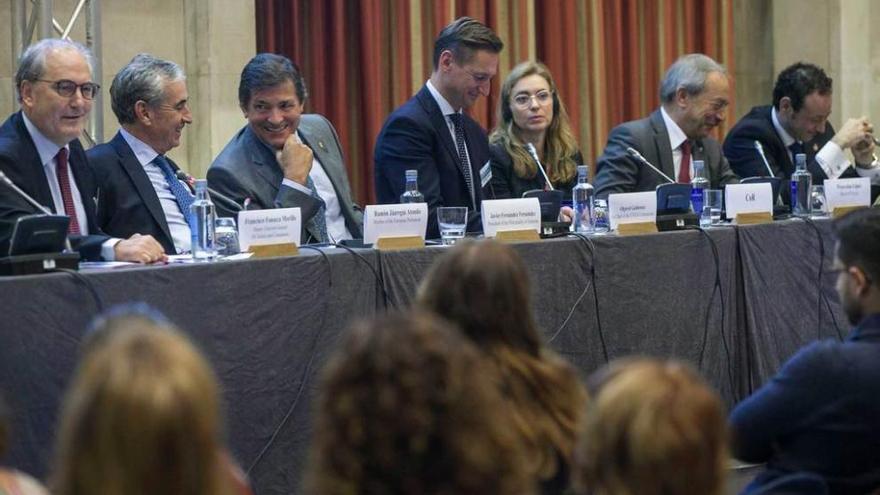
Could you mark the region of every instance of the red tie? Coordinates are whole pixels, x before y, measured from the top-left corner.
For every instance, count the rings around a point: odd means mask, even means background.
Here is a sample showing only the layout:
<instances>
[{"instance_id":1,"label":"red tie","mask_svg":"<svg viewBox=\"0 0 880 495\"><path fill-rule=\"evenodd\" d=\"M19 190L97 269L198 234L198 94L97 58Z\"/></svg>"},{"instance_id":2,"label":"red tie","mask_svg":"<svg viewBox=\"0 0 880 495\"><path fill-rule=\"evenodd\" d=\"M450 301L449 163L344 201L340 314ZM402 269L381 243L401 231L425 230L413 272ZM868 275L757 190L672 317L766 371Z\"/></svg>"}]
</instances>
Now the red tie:
<instances>
[{"instance_id":1,"label":"red tie","mask_svg":"<svg viewBox=\"0 0 880 495\"><path fill-rule=\"evenodd\" d=\"M80 235L80 230L72 196L69 178L68 167L68 152L66 148L61 148L56 156L56 173L64 207L64 212L70 219L68 233L74 235Z\"/></svg>"},{"instance_id":2,"label":"red tie","mask_svg":"<svg viewBox=\"0 0 880 495\"><path fill-rule=\"evenodd\" d=\"M691 148L690 141L686 140L680 145L681 155L680 169L678 177L678 183L690 183L691 179L690 174L690 170Z\"/></svg>"}]
</instances>

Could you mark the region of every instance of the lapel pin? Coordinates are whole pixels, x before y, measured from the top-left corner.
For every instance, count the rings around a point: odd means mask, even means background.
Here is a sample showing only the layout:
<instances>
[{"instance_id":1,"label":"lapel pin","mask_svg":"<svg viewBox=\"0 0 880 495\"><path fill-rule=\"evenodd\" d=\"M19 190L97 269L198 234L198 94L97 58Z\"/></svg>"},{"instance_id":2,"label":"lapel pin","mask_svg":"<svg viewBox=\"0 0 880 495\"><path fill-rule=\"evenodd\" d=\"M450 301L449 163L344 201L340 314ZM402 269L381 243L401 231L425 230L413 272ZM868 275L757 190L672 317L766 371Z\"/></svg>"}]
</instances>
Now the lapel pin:
<instances>
[{"instance_id":1,"label":"lapel pin","mask_svg":"<svg viewBox=\"0 0 880 495\"><path fill-rule=\"evenodd\" d=\"M326 149L324 144L322 140L321 142L319 139L318 144L319 148L322 148L320 149L324 150Z\"/></svg>"},{"instance_id":2,"label":"lapel pin","mask_svg":"<svg viewBox=\"0 0 880 495\"><path fill-rule=\"evenodd\" d=\"M817 152L819 148L818 149L818 145L819 144L815 143L813 145L813 152Z\"/></svg>"}]
</instances>

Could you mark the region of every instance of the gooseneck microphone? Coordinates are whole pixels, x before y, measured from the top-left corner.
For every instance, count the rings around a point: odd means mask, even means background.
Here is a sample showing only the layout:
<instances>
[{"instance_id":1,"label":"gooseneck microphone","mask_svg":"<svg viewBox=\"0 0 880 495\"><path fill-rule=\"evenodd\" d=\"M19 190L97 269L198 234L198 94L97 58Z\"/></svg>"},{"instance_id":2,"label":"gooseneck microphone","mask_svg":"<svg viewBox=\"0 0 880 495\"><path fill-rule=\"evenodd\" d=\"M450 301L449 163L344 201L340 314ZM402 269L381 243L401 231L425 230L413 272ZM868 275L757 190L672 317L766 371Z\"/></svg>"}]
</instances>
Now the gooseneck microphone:
<instances>
[{"instance_id":1,"label":"gooseneck microphone","mask_svg":"<svg viewBox=\"0 0 880 495\"><path fill-rule=\"evenodd\" d=\"M665 174L659 169L644 158L638 151L631 147L627 147L626 150L628 153L642 163L649 167L662 177L669 183L677 183Z\"/></svg>"},{"instance_id":2,"label":"gooseneck microphone","mask_svg":"<svg viewBox=\"0 0 880 495\"><path fill-rule=\"evenodd\" d=\"M761 157L765 165L770 177L776 177L772 170L766 157L764 151L762 144L758 140L754 140L754 145L757 151Z\"/></svg>"},{"instance_id":3,"label":"gooseneck microphone","mask_svg":"<svg viewBox=\"0 0 880 495\"><path fill-rule=\"evenodd\" d=\"M229 207L236 211L243 211L247 210L247 206L243 206L233 199L209 187L207 189L211 197L216 198ZM176 175L177 178L189 184L194 180L193 177L182 170L177 170ZM246 198L245 205L250 203L250 198Z\"/></svg>"},{"instance_id":4,"label":"gooseneck microphone","mask_svg":"<svg viewBox=\"0 0 880 495\"><path fill-rule=\"evenodd\" d=\"M526 143L527 149L537 165L538 169L541 173L545 180L548 187L551 191L556 190L553 186L540 161L535 148L532 143Z\"/></svg>"}]
</instances>

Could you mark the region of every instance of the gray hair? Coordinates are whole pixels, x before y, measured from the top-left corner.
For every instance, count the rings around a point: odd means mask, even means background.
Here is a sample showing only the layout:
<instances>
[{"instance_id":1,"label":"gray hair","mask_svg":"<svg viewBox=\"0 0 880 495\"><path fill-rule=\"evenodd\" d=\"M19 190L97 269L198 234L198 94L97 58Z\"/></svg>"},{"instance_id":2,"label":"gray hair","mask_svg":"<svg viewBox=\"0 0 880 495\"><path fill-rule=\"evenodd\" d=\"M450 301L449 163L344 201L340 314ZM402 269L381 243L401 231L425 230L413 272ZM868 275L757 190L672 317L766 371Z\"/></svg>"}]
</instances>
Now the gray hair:
<instances>
[{"instance_id":1,"label":"gray hair","mask_svg":"<svg viewBox=\"0 0 880 495\"><path fill-rule=\"evenodd\" d=\"M19 58L18 67L15 76L15 86L18 93L18 101L21 102L21 84L25 81L35 81L41 78L45 72L46 58L50 52L59 51L75 51L84 57L89 67L89 71L93 74L94 60L92 52L85 46L72 40L52 38L47 38L30 45Z\"/></svg>"},{"instance_id":2,"label":"gray hair","mask_svg":"<svg viewBox=\"0 0 880 495\"><path fill-rule=\"evenodd\" d=\"M688 54L679 58L667 71L660 85L659 95L661 103L667 103L673 101L678 89L685 89L689 95L695 95L700 93L704 90L707 77L711 73L716 72L726 75L728 71L723 66L704 54Z\"/></svg>"},{"instance_id":3,"label":"gray hair","mask_svg":"<svg viewBox=\"0 0 880 495\"><path fill-rule=\"evenodd\" d=\"M147 105L154 107L161 103L165 94L165 85L169 82L185 80L185 75L180 66L173 62L157 58L149 54L142 53L137 55L117 73L113 80L110 88L111 102L112 109L120 124L128 124L136 122L135 105L138 101L144 101Z\"/></svg>"}]
</instances>

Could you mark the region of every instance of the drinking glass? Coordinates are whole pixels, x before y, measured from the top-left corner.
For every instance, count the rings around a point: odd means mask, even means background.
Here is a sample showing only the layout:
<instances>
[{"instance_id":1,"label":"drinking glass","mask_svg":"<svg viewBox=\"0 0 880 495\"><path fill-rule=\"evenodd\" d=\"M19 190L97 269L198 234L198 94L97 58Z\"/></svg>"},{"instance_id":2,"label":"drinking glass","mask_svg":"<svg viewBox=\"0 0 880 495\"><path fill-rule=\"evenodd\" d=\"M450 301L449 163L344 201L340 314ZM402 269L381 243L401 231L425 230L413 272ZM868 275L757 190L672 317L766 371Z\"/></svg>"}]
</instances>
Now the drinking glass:
<instances>
[{"instance_id":1,"label":"drinking glass","mask_svg":"<svg viewBox=\"0 0 880 495\"><path fill-rule=\"evenodd\" d=\"M718 225L721 223L722 197L722 190L712 189L703 189L703 209L700 220L700 227L706 227Z\"/></svg>"},{"instance_id":2,"label":"drinking glass","mask_svg":"<svg viewBox=\"0 0 880 495\"><path fill-rule=\"evenodd\" d=\"M240 253L238 235L236 227L236 223L234 218L222 217L224 218L216 218L215 223L215 244L219 255L226 256Z\"/></svg>"},{"instance_id":3,"label":"drinking glass","mask_svg":"<svg viewBox=\"0 0 880 495\"><path fill-rule=\"evenodd\" d=\"M452 245L464 237L467 223L467 207L437 207L437 215L441 239L443 245Z\"/></svg>"},{"instance_id":4,"label":"drinking glass","mask_svg":"<svg viewBox=\"0 0 880 495\"><path fill-rule=\"evenodd\" d=\"M823 217L827 215L826 199L824 185L812 185L810 189L810 200L812 216L817 217Z\"/></svg>"}]
</instances>

